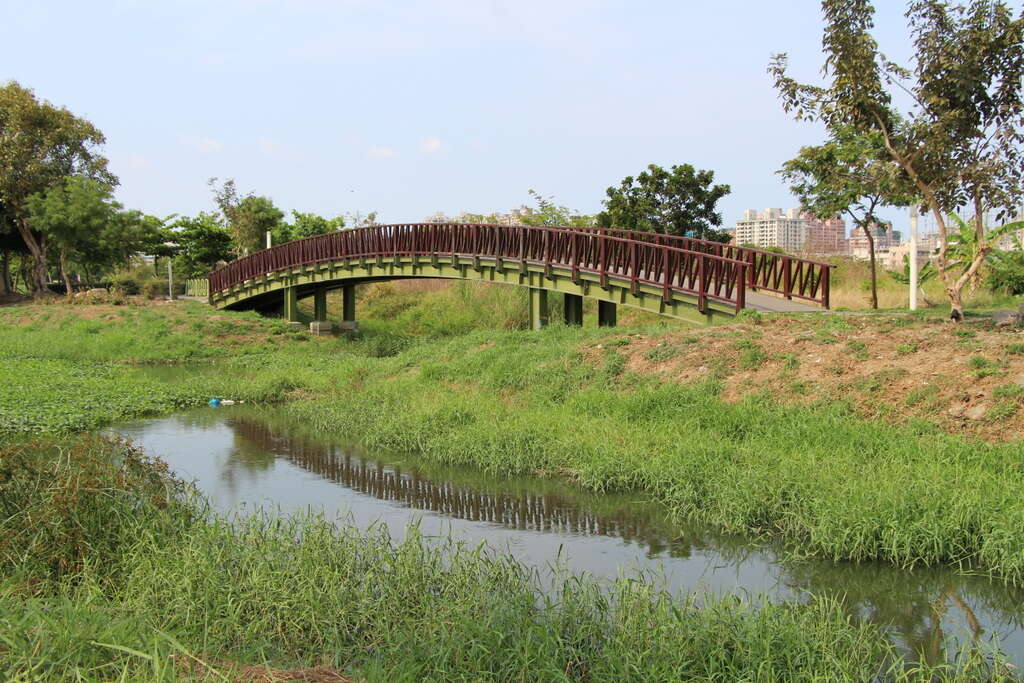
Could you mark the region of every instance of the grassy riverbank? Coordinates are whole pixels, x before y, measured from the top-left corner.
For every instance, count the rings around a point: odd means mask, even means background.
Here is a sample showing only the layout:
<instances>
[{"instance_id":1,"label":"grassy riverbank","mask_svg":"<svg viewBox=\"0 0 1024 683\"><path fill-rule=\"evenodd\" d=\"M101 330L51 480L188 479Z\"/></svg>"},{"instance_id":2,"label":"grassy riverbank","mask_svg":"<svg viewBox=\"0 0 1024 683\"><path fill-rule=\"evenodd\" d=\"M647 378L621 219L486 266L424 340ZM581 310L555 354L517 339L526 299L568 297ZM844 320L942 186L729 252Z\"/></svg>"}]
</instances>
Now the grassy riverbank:
<instances>
[{"instance_id":1,"label":"grassy riverbank","mask_svg":"<svg viewBox=\"0 0 1024 683\"><path fill-rule=\"evenodd\" d=\"M14 450L38 433L66 435L115 420L199 405L214 395L272 404L316 430L359 439L371 447L414 452L441 463L478 466L495 473L566 477L596 491L640 490L686 519L712 523L722 530L782 538L794 551L842 559L881 559L903 565L961 563L1024 583L1024 505L1016 494L1024 483L1017 421L1021 392L1010 389L1023 370L1019 335L974 324L956 328L922 317L755 319L710 331L657 326L613 330L553 328L541 333L501 329L452 332L431 321L407 335L393 320L428 320L406 303L390 322L367 320L361 338L314 338L249 314L215 313L197 303L168 306L28 306L0 308L0 431ZM635 583L622 583L614 600L600 598L588 582L575 580L543 610L534 577L510 560L452 548L431 551L415 539L404 546L351 530L332 531L319 521L257 522L238 528L201 522L169 511L105 544L81 532L86 553L72 571L43 580L49 560L32 570L23 561L49 548L49 541L9 555L1 614L11 614L0 656L26 681L35 665L66 675L96 659L96 681L123 667L156 680L173 674L164 655L175 653L248 663L270 660L285 667L326 662L378 681L430 677L504 680L540 670L539 680L634 678L663 679L674 666L680 675L727 681L743 670L754 680L823 676L837 668L861 673L891 666L895 656L879 632L846 623L832 604L762 608L729 599L706 606L675 603ZM926 399L899 410L875 410L943 350L953 348ZM950 417L946 403L958 401L958 390L1003 406L996 415ZM344 606L323 595L340 583L352 586ZM203 363L185 374L146 364L195 362ZM408 602L409 613L377 614L387 602ZM364 307L378 312L395 303L384 296ZM366 571L382 583L371 586L356 581ZM41 631L28 625L50 615Z\"/></svg>"},{"instance_id":2,"label":"grassy riverbank","mask_svg":"<svg viewBox=\"0 0 1024 683\"><path fill-rule=\"evenodd\" d=\"M0 676L11 681L62 680L272 680L263 662L290 669L290 678L389 681L452 680L602 681L607 680L858 680L877 674L880 680L1004 680L1010 670L977 652L939 670L910 666L876 627L852 624L836 603L823 599L799 605L771 605L734 598L672 599L650 582L622 579L607 591L585 577L565 576L554 593L542 594L538 576L512 559L450 542L432 542L413 533L397 544L381 530L357 531L313 516L282 519L254 517L232 523L208 516L201 504L154 463L121 444L91 437L54 442L39 440L0 450L0 574Z\"/></svg>"},{"instance_id":3,"label":"grassy riverbank","mask_svg":"<svg viewBox=\"0 0 1024 683\"><path fill-rule=\"evenodd\" d=\"M55 306L3 310L2 317L23 324L0 328L0 358L7 384L0 392L0 424L5 434L78 430L111 420L203 403L211 395L273 403L320 431L342 434L375 448L420 453L439 462L480 467L494 473L564 476L594 490L643 490L681 517L713 524L725 531L768 535L786 540L795 551L838 559L890 561L904 566L941 563L962 564L1024 582L1024 545L1020 433L1024 367L1020 334L977 325L956 327L935 320L891 317L760 320L707 330L553 328L543 332L483 330L455 336L411 337L369 325L361 340L284 334L278 323L243 314L215 313L193 304L163 312L163 307L121 311ZM183 360L177 340L190 338L205 328L201 370L166 376L125 363ZM955 403L966 393L969 405L985 404L979 419L952 418L943 400ZM942 356L947 361L920 381L914 373ZM1006 443L978 441L988 430Z\"/></svg>"}]
</instances>

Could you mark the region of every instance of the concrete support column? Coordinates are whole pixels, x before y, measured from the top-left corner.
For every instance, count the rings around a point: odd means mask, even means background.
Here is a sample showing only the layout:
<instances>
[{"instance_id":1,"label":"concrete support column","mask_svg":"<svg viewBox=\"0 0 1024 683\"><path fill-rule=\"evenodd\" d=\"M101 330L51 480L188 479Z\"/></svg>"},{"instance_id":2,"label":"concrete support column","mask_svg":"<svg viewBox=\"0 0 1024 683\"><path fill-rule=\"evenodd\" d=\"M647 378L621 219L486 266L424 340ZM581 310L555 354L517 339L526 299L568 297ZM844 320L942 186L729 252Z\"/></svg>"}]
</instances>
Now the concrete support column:
<instances>
[{"instance_id":1,"label":"concrete support column","mask_svg":"<svg viewBox=\"0 0 1024 683\"><path fill-rule=\"evenodd\" d=\"M598 325L602 327L614 327L617 323L617 304L609 301L599 300L598 305Z\"/></svg>"},{"instance_id":2,"label":"concrete support column","mask_svg":"<svg viewBox=\"0 0 1024 683\"><path fill-rule=\"evenodd\" d=\"M537 331L547 326L549 320L548 307L548 294L547 290L538 288L529 288L530 328Z\"/></svg>"},{"instance_id":3,"label":"concrete support column","mask_svg":"<svg viewBox=\"0 0 1024 683\"><path fill-rule=\"evenodd\" d=\"M284 289L284 319L290 322L299 322L298 310L297 287L291 286Z\"/></svg>"},{"instance_id":4,"label":"concrete support column","mask_svg":"<svg viewBox=\"0 0 1024 683\"><path fill-rule=\"evenodd\" d=\"M343 322L348 323L354 323L356 319L356 309L355 284L350 285L346 285L342 287L343 301Z\"/></svg>"},{"instance_id":5,"label":"concrete support column","mask_svg":"<svg viewBox=\"0 0 1024 683\"><path fill-rule=\"evenodd\" d=\"M583 326L583 297L580 295L566 293L564 296L564 319L566 325Z\"/></svg>"},{"instance_id":6,"label":"concrete support column","mask_svg":"<svg viewBox=\"0 0 1024 683\"><path fill-rule=\"evenodd\" d=\"M321 289L314 292L314 312L313 317L314 321L327 321L327 293L325 289Z\"/></svg>"}]
</instances>

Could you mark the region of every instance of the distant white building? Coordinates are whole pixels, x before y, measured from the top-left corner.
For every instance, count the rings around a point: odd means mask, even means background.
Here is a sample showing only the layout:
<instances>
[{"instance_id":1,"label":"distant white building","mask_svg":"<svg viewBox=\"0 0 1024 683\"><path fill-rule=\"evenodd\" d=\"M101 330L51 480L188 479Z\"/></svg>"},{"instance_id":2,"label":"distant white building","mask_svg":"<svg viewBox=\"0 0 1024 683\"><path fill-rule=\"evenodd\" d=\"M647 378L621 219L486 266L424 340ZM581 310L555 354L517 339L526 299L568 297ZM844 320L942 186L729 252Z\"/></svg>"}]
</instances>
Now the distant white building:
<instances>
[{"instance_id":1,"label":"distant white building","mask_svg":"<svg viewBox=\"0 0 1024 683\"><path fill-rule=\"evenodd\" d=\"M737 221L734 231L736 245L752 244L759 248L777 247L791 253L802 252L808 240L809 225L798 209L789 209L769 208L761 213L751 209L745 210L743 219Z\"/></svg>"}]
</instances>

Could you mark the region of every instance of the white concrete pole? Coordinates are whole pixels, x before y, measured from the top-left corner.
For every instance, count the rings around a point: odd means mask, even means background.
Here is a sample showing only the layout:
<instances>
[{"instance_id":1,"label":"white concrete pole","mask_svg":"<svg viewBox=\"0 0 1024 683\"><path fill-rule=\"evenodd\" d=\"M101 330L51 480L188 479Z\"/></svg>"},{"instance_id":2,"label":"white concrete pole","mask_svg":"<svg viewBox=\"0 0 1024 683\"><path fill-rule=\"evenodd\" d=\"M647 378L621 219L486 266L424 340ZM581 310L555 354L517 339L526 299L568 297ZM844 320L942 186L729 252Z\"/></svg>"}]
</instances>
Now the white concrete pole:
<instances>
[{"instance_id":1,"label":"white concrete pole","mask_svg":"<svg viewBox=\"0 0 1024 683\"><path fill-rule=\"evenodd\" d=\"M913 311L917 309L918 270L918 254L917 250L918 236L918 205L915 204L910 206L910 240L909 263L909 309Z\"/></svg>"},{"instance_id":2,"label":"white concrete pole","mask_svg":"<svg viewBox=\"0 0 1024 683\"><path fill-rule=\"evenodd\" d=\"M168 277L168 300L174 300L173 285L172 258L168 257L167 261Z\"/></svg>"},{"instance_id":3,"label":"white concrete pole","mask_svg":"<svg viewBox=\"0 0 1024 683\"><path fill-rule=\"evenodd\" d=\"M267 229L266 234L266 248L269 249L272 247L272 240L271 231Z\"/></svg>"}]
</instances>

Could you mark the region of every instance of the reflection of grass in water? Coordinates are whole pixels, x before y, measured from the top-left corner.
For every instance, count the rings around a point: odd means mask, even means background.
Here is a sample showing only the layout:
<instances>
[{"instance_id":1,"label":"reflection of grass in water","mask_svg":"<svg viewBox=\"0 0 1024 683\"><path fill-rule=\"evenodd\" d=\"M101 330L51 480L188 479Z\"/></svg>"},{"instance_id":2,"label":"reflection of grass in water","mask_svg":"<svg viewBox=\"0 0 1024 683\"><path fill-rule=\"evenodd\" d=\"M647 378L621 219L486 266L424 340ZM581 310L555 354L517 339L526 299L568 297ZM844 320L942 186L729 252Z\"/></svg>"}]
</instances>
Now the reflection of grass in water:
<instances>
[{"instance_id":1,"label":"reflection of grass in water","mask_svg":"<svg viewBox=\"0 0 1024 683\"><path fill-rule=\"evenodd\" d=\"M834 595L851 617L867 620L890 630L913 651L934 647L936 607L947 602L954 606L950 617L968 633L971 620L975 618L969 605L975 605L1002 622L1019 629L1024 595L1010 587L978 577L965 576L951 569L937 568L908 572L883 564L782 560L780 581L792 595ZM666 550L671 557L687 557L694 551L712 551L731 565L741 565L755 549L769 550L740 537L723 535L692 524L674 525L668 522L665 508L627 494L597 494L557 481L525 477L497 477L470 467L453 467L418 458L384 454L366 462L387 465L431 482L492 496L549 497L553 503L575 506L599 519L633 523L638 537L655 555ZM330 442L321 434L276 408L235 408L227 412L205 411L189 414L189 419L209 424L226 417L238 434L236 439L260 448L274 447L285 453L293 448L303 456L294 463L309 467L311 461L330 458ZM346 451L365 459L359 448L346 445Z\"/></svg>"},{"instance_id":2,"label":"reflection of grass in water","mask_svg":"<svg viewBox=\"0 0 1024 683\"><path fill-rule=\"evenodd\" d=\"M171 681L178 673L171 657L302 666L325 662L368 681L417 680L862 680L883 671L885 680L989 680L994 665L976 656L947 670L909 669L878 628L850 623L831 599L802 604L772 605L731 597L673 598L645 580L619 580L609 592L587 577L563 575L553 595L542 594L537 574L513 559L453 542L426 542L413 528L402 543L392 542L384 528L363 532L313 516L274 518L257 515L231 521L208 517L194 503L148 499L164 489L160 474L138 467L123 472L94 459L83 489L82 459L54 458L52 447L36 443L32 448L3 452L4 462L24 462L15 481L5 481L4 497L18 512L2 522L8 528L45 514L62 537L82 541L64 546L37 543L30 534L0 534L0 568L7 580L0 586L4 657L0 658L0 675L7 679ZM71 557L75 571L48 573L55 557Z\"/></svg>"}]
</instances>

